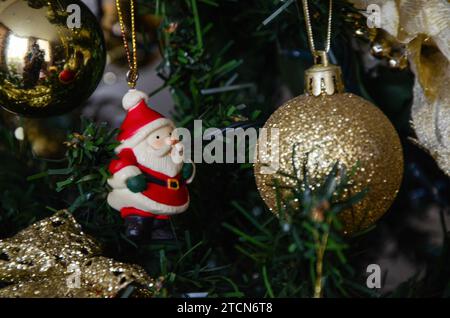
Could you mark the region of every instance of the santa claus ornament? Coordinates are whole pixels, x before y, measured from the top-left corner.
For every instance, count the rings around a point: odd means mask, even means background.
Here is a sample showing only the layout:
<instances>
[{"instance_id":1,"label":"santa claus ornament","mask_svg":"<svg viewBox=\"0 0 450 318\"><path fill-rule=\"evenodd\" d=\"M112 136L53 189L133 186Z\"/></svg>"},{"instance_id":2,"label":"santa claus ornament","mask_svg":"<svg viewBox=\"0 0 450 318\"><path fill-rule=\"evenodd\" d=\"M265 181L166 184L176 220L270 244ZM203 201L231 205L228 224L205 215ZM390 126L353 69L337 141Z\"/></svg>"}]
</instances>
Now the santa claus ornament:
<instances>
[{"instance_id":1,"label":"santa claus ornament","mask_svg":"<svg viewBox=\"0 0 450 318\"><path fill-rule=\"evenodd\" d=\"M184 153L183 146L175 135L174 131L175 127L174 123L149 107L147 103L148 97L144 92L134 89L137 79L135 51L134 49L134 62L130 63L130 71L128 75L128 83L131 88L122 99L122 104L127 113L121 126L118 138L120 144L115 150L117 157L110 162L109 170L112 175L107 181L112 190L108 196L107 201L110 206L119 212L125 221L125 234L130 238L137 241L148 240L165 240L173 238L169 220L171 216L186 211L189 205L189 194L186 185L192 182L195 174L195 166L191 161L183 162ZM135 48L134 26L132 24L133 42L133 48ZM121 16L119 3L116 3L120 18ZM130 61L127 43L125 45L127 55ZM134 10L133 4L130 10L133 16ZM126 39L124 35L124 44Z\"/></svg>"}]
</instances>

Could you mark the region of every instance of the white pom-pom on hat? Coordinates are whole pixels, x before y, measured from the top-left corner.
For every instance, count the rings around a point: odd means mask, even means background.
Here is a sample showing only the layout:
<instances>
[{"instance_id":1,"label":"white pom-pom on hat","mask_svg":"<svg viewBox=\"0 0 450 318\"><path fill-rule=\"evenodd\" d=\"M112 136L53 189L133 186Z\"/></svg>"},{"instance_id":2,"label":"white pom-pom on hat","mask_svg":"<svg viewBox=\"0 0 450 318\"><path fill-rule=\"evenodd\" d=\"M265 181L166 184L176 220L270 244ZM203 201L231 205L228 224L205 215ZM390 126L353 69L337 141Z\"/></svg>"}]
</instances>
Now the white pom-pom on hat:
<instances>
[{"instance_id":1,"label":"white pom-pom on hat","mask_svg":"<svg viewBox=\"0 0 450 318\"><path fill-rule=\"evenodd\" d=\"M144 101L147 102L148 98L147 94L141 91L134 89L130 89L124 96L122 100L122 105L125 110L129 110L134 107L138 105L142 100L146 100Z\"/></svg>"}]
</instances>

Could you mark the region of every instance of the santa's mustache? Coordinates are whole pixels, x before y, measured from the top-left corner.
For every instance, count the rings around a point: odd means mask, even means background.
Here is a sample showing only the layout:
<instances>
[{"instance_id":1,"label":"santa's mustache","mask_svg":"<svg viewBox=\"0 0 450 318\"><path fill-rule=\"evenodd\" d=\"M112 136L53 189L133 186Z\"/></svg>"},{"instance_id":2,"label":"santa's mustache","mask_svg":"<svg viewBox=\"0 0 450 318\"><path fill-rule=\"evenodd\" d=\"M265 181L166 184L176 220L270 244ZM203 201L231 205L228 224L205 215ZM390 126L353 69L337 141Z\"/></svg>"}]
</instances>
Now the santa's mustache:
<instances>
[{"instance_id":1,"label":"santa's mustache","mask_svg":"<svg viewBox=\"0 0 450 318\"><path fill-rule=\"evenodd\" d=\"M163 157L169 154L171 151L173 147L172 145L165 145L159 149L152 149L152 153L156 156L159 157Z\"/></svg>"}]
</instances>

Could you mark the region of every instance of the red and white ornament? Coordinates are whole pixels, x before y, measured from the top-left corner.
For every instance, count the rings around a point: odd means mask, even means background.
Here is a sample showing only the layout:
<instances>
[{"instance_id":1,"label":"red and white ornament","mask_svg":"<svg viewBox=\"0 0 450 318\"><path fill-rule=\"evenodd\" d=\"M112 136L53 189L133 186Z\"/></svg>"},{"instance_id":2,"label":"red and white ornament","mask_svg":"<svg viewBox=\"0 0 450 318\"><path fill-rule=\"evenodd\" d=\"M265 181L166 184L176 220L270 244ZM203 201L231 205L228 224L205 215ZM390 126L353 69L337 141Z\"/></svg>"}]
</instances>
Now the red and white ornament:
<instances>
[{"instance_id":1,"label":"red and white ornament","mask_svg":"<svg viewBox=\"0 0 450 318\"><path fill-rule=\"evenodd\" d=\"M148 96L143 92L131 88L122 100L123 108L128 112L120 128L120 133L118 137L120 144L115 150L118 157L112 160L109 166L112 177L107 181L112 189L107 198L108 204L116 210L120 211L122 217L135 216L158 219L166 219L173 215L186 211L189 204L189 196L187 185L192 182L195 174L195 168L189 178L183 179L181 171L184 163L178 159L183 155L183 146L173 134L175 127L174 123L151 108L147 105ZM130 186L129 179L142 175L146 179L142 191L138 191Z\"/></svg>"}]
</instances>

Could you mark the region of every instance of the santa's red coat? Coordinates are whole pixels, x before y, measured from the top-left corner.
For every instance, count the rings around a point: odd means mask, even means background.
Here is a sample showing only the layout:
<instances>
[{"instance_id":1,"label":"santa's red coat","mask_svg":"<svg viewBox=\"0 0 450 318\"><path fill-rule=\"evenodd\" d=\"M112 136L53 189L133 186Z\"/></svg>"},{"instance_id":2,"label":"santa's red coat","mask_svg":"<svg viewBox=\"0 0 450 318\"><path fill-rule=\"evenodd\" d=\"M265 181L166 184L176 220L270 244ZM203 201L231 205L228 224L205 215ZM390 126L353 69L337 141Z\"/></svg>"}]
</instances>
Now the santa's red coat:
<instances>
[{"instance_id":1,"label":"santa's red coat","mask_svg":"<svg viewBox=\"0 0 450 318\"><path fill-rule=\"evenodd\" d=\"M171 188L150 182L147 183L147 188L141 193L147 198L156 202L169 206L183 206L189 202L189 196L186 184L181 180L181 173L174 177L171 177L148 168L138 163L132 149L126 148L119 153L117 159L112 160L109 166L109 171L113 174L128 166L135 166L139 168L142 173L152 176L161 180L177 179L180 187L177 189ZM123 218L124 217L131 214L149 217L156 216L149 211L143 211L130 206L122 208L120 212Z\"/></svg>"}]
</instances>

